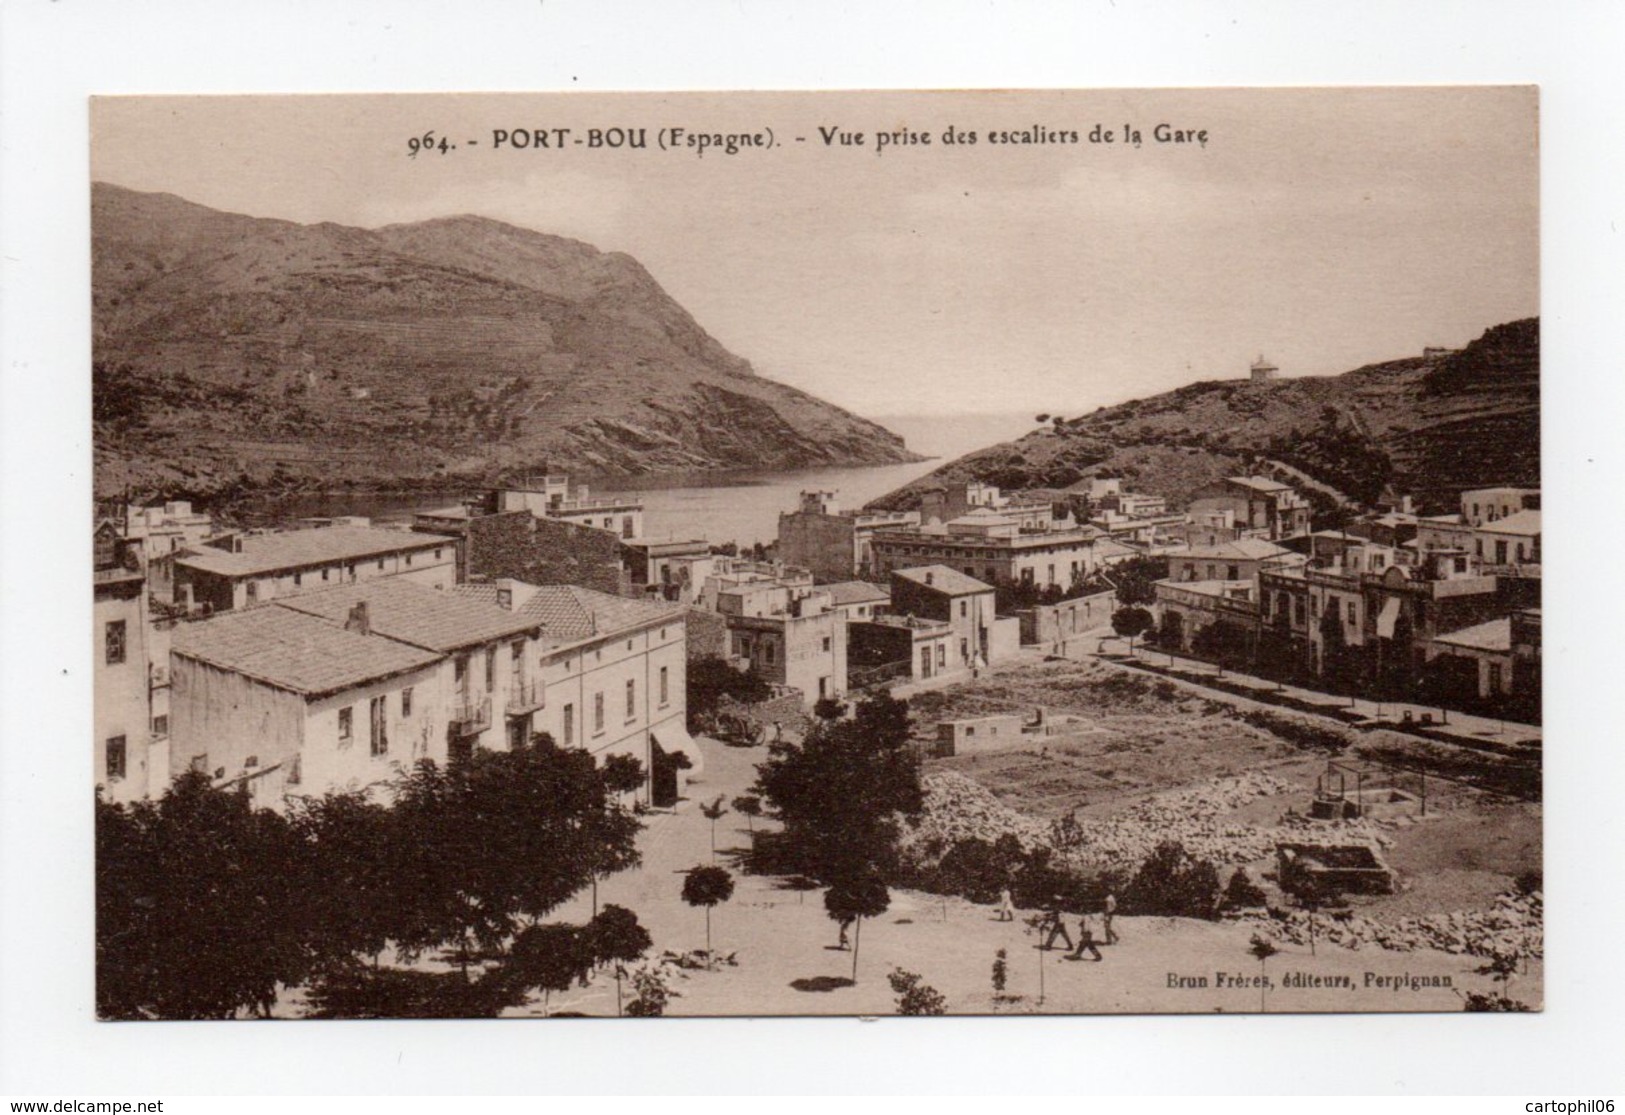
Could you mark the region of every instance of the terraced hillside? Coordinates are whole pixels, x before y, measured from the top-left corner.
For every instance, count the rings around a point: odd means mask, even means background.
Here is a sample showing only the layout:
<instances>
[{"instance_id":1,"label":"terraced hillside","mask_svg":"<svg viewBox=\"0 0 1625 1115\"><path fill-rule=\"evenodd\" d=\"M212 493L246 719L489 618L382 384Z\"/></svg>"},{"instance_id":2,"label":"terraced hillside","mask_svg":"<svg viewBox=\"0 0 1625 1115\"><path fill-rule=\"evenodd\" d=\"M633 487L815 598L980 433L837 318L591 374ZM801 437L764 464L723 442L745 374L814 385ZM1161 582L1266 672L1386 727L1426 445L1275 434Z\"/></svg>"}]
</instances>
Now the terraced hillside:
<instances>
[{"instance_id":1,"label":"terraced hillside","mask_svg":"<svg viewBox=\"0 0 1625 1115\"><path fill-rule=\"evenodd\" d=\"M1119 475L1136 490L1166 495L1178 504L1210 480L1244 469L1272 472L1300 485L1306 476L1325 489L1316 498L1370 504L1387 488L1418 495L1426 509L1446 510L1464 488L1494 484L1539 485L1539 319L1526 319L1491 328L1462 351L1430 359L1415 357L1371 365L1336 376L1289 379L1257 384L1242 380L1205 382L1054 423L1018 439L963 457L877 502L890 508L916 505L923 485L979 479L1010 488L1070 488L1095 475Z\"/></svg>"},{"instance_id":2,"label":"terraced hillside","mask_svg":"<svg viewBox=\"0 0 1625 1115\"><path fill-rule=\"evenodd\" d=\"M216 211L178 198L98 184L93 191L96 483L98 494L212 496L238 490L432 486L541 469L599 474L886 463L914 459L899 437L874 424L760 375L718 343L631 257L474 216L369 230L258 219Z\"/></svg>"}]
</instances>

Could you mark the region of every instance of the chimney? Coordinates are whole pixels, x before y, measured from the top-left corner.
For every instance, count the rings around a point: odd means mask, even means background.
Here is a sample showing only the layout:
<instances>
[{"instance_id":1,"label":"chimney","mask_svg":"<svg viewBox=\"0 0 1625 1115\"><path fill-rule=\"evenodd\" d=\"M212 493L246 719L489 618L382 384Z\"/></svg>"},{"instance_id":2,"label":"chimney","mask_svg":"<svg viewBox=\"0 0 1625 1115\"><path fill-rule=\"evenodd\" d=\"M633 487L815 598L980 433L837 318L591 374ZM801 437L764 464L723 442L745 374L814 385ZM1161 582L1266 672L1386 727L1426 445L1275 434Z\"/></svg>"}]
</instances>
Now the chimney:
<instances>
[{"instance_id":1,"label":"chimney","mask_svg":"<svg viewBox=\"0 0 1625 1115\"><path fill-rule=\"evenodd\" d=\"M364 599L355 603L351 609L344 626L345 630L354 632L363 636L370 635L370 619L368 605Z\"/></svg>"}]
</instances>

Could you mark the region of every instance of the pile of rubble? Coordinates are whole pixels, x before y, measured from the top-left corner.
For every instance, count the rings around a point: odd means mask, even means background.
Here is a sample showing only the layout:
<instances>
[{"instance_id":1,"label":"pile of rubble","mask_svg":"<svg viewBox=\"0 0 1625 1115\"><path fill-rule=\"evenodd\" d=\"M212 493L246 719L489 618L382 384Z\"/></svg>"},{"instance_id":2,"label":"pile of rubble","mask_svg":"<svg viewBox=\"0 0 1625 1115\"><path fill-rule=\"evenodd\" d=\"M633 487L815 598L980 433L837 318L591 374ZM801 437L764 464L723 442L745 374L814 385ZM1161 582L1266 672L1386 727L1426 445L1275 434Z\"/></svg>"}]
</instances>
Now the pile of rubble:
<instances>
[{"instance_id":1,"label":"pile of rubble","mask_svg":"<svg viewBox=\"0 0 1625 1115\"><path fill-rule=\"evenodd\" d=\"M1539 891L1528 894L1502 893L1490 908L1385 921L1357 914L1347 916L1322 914L1315 915L1315 942L1328 943L1351 949L1373 947L1393 951L1434 949L1455 955L1486 957L1497 955L1543 957L1543 900ZM1269 931L1278 939L1306 947L1310 942L1309 915L1303 910L1274 911L1268 918Z\"/></svg>"},{"instance_id":2,"label":"pile of rubble","mask_svg":"<svg viewBox=\"0 0 1625 1115\"><path fill-rule=\"evenodd\" d=\"M1079 868L1133 870L1164 840L1179 840L1192 855L1220 866L1253 862L1273 854L1277 842L1302 837L1290 819L1277 826L1262 826L1225 820L1224 815L1256 799L1298 791L1302 787L1268 772L1253 771L1156 795L1107 818L1069 818L1047 825L1007 807L976 781L956 772L936 772L925 777L925 810L916 824L904 834L904 850L919 853L933 847L945 850L957 841L975 838L991 843L1007 833L1016 837L1026 851L1040 846L1052 848L1060 859ZM1315 831L1386 845L1389 841L1366 822L1357 821L1333 825L1318 824Z\"/></svg>"},{"instance_id":3,"label":"pile of rubble","mask_svg":"<svg viewBox=\"0 0 1625 1115\"><path fill-rule=\"evenodd\" d=\"M1050 844L1048 825L1003 805L994 794L972 779L956 772L946 771L927 775L923 780L925 804L922 813L913 825L905 827L900 843L904 851L918 858L935 858L958 842L974 839L992 843L1005 834L1014 835L1026 852Z\"/></svg>"}]
</instances>

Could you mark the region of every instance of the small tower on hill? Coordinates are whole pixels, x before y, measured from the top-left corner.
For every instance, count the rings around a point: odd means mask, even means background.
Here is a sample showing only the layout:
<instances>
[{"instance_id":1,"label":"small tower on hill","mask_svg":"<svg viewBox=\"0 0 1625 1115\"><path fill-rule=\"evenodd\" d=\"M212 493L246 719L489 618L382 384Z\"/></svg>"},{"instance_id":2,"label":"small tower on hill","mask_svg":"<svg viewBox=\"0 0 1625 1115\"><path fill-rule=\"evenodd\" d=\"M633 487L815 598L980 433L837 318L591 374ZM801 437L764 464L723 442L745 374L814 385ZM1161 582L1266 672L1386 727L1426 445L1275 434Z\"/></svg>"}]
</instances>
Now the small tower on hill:
<instances>
[{"instance_id":1,"label":"small tower on hill","mask_svg":"<svg viewBox=\"0 0 1625 1115\"><path fill-rule=\"evenodd\" d=\"M1261 355L1250 365L1250 378L1253 383L1269 382L1277 379L1279 374L1279 368Z\"/></svg>"}]
</instances>

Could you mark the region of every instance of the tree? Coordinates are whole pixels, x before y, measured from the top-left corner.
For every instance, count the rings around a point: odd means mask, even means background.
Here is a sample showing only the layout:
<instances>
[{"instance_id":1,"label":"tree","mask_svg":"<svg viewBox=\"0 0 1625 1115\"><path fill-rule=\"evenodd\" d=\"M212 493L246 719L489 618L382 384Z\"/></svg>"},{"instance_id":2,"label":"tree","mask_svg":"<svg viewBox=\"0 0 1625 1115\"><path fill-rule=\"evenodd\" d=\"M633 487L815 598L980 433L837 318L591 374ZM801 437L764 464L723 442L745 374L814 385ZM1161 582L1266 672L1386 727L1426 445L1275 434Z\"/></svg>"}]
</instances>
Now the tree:
<instances>
[{"instance_id":1,"label":"tree","mask_svg":"<svg viewBox=\"0 0 1625 1115\"><path fill-rule=\"evenodd\" d=\"M509 751L475 750L468 760L444 768L427 759L417 764L400 783L391 819L402 865L396 891L401 920L395 940L398 950L409 957L429 947L452 946L465 974L474 949L498 950L526 921L533 924L600 876L638 863L635 838L641 824L619 801L617 789L630 777L624 763L599 767L587 751L553 747L544 735L535 746Z\"/></svg>"},{"instance_id":2,"label":"tree","mask_svg":"<svg viewBox=\"0 0 1625 1115\"><path fill-rule=\"evenodd\" d=\"M687 669L687 710L689 731L704 731L725 697L747 704L757 703L771 696L771 686L753 669L740 671L723 658L711 656L689 663Z\"/></svg>"},{"instance_id":3,"label":"tree","mask_svg":"<svg viewBox=\"0 0 1625 1115\"><path fill-rule=\"evenodd\" d=\"M828 915L839 922L855 921L853 948L852 981L856 984L862 920L866 917L877 917L889 909L890 893L884 882L876 872L868 870L849 877L836 880L825 894L825 905Z\"/></svg>"},{"instance_id":4,"label":"tree","mask_svg":"<svg viewBox=\"0 0 1625 1115\"><path fill-rule=\"evenodd\" d=\"M753 819L762 815L763 811L761 797L754 795L738 795L732 801L733 809L746 817L749 831L754 834Z\"/></svg>"},{"instance_id":5,"label":"tree","mask_svg":"<svg viewBox=\"0 0 1625 1115\"><path fill-rule=\"evenodd\" d=\"M918 974L894 967L888 975L888 981L892 989L898 996L897 1014L907 1016L942 1015L946 1013L946 1000L942 994L922 981L922 977Z\"/></svg>"},{"instance_id":6,"label":"tree","mask_svg":"<svg viewBox=\"0 0 1625 1115\"><path fill-rule=\"evenodd\" d=\"M340 962L360 953L376 958L395 934L398 906L396 890L401 868L389 810L358 792L336 793L295 799L289 815L292 828L307 849L301 886L313 948L324 962Z\"/></svg>"},{"instance_id":7,"label":"tree","mask_svg":"<svg viewBox=\"0 0 1625 1115\"><path fill-rule=\"evenodd\" d=\"M1265 997L1268 989L1267 982L1267 960L1281 951L1270 941L1258 933L1251 936L1249 952L1260 961L1261 971L1260 991L1261 997L1260 1009L1261 1013L1266 1012L1267 1006Z\"/></svg>"},{"instance_id":8,"label":"tree","mask_svg":"<svg viewBox=\"0 0 1625 1115\"><path fill-rule=\"evenodd\" d=\"M96 998L98 1014L109 1019L224 1019L250 1008L268 1017L279 987L301 981L313 967L309 925L299 890L305 876L304 850L293 828L278 814L252 807L245 792L212 788L207 774L191 772L178 777L158 801L116 806L98 797L95 810L96 944Z\"/></svg>"},{"instance_id":9,"label":"tree","mask_svg":"<svg viewBox=\"0 0 1625 1115\"><path fill-rule=\"evenodd\" d=\"M597 963L611 965L616 980L617 1014L621 1013L622 980L626 973L626 965L641 958L652 945L652 938L631 910L615 904L608 904L586 926L592 955Z\"/></svg>"},{"instance_id":10,"label":"tree","mask_svg":"<svg viewBox=\"0 0 1625 1115\"><path fill-rule=\"evenodd\" d=\"M1311 954L1316 955L1316 914L1324 908L1342 903L1342 897L1334 887L1313 875L1303 875L1295 886L1294 891L1300 906L1306 911L1308 923Z\"/></svg>"},{"instance_id":11,"label":"tree","mask_svg":"<svg viewBox=\"0 0 1625 1115\"><path fill-rule=\"evenodd\" d=\"M702 813L710 822L710 835L711 855L714 863L716 854L715 830L717 821L729 812L724 805L725 796L720 795L710 804L701 803L700 808Z\"/></svg>"},{"instance_id":12,"label":"tree","mask_svg":"<svg viewBox=\"0 0 1625 1115\"><path fill-rule=\"evenodd\" d=\"M1328 688L1334 692L1342 688L1345 680L1347 647L1343 621L1335 598L1328 598L1319 624L1322 646L1320 672Z\"/></svg>"},{"instance_id":13,"label":"tree","mask_svg":"<svg viewBox=\"0 0 1625 1115\"><path fill-rule=\"evenodd\" d=\"M846 703L835 697L822 697L814 704L813 714L817 719L828 721L838 720L844 716L848 707Z\"/></svg>"},{"instance_id":14,"label":"tree","mask_svg":"<svg viewBox=\"0 0 1625 1115\"><path fill-rule=\"evenodd\" d=\"M851 719L817 722L801 743L782 742L772 746L767 761L759 765L755 790L767 801L784 824L784 843L797 869L826 883L859 875L866 870L887 871L895 861L898 815L917 816L923 807L918 758L911 747L907 703L881 693L860 703Z\"/></svg>"},{"instance_id":15,"label":"tree","mask_svg":"<svg viewBox=\"0 0 1625 1115\"><path fill-rule=\"evenodd\" d=\"M1166 559L1141 556L1112 566L1109 573L1110 583L1114 585L1119 603L1126 606L1152 604L1156 600L1155 582L1168 577L1168 564Z\"/></svg>"},{"instance_id":16,"label":"tree","mask_svg":"<svg viewBox=\"0 0 1625 1115\"><path fill-rule=\"evenodd\" d=\"M682 899L687 905L704 907L706 916L706 950L708 957L711 952L711 908L730 899L734 889L734 882L730 873L722 868L714 866L697 866L686 873L682 891Z\"/></svg>"},{"instance_id":17,"label":"tree","mask_svg":"<svg viewBox=\"0 0 1625 1115\"><path fill-rule=\"evenodd\" d=\"M1152 629L1156 623L1150 611L1140 606L1128 606L1117 610L1112 617L1112 627L1119 636L1126 637L1129 641L1131 655L1133 651L1134 639Z\"/></svg>"},{"instance_id":18,"label":"tree","mask_svg":"<svg viewBox=\"0 0 1625 1115\"><path fill-rule=\"evenodd\" d=\"M520 931L513 941L502 969L505 978L516 988L541 989L544 995L544 1016L548 1011L551 992L568 990L578 980L584 983L596 961L592 936L583 927L559 923L531 925Z\"/></svg>"},{"instance_id":19,"label":"tree","mask_svg":"<svg viewBox=\"0 0 1625 1115\"><path fill-rule=\"evenodd\" d=\"M1474 970L1479 974L1491 976L1499 987L1495 995L1487 995L1477 992L1471 992L1464 996L1465 1003L1464 1010L1470 1012L1527 1012L1532 1008L1526 1003L1510 998L1508 993L1510 981L1517 972L1520 957L1515 953L1495 952L1488 961Z\"/></svg>"}]
</instances>

